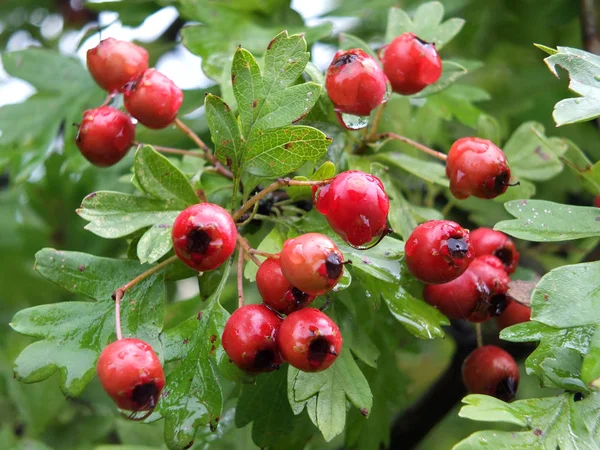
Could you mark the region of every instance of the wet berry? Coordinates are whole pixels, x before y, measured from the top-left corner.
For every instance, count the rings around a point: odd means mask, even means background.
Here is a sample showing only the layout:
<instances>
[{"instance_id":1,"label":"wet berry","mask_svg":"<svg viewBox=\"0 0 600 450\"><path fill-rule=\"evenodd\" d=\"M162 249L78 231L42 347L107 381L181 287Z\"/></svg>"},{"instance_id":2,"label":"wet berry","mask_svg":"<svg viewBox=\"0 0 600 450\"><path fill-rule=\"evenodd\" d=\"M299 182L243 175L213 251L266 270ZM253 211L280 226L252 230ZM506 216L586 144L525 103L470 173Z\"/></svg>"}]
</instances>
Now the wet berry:
<instances>
[{"instance_id":1,"label":"wet berry","mask_svg":"<svg viewBox=\"0 0 600 450\"><path fill-rule=\"evenodd\" d=\"M426 283L436 284L448 282L463 274L473 259L468 231L455 222L444 220L434 220L423 223L415 228L407 240L405 246L405 258L408 269L416 278Z\"/></svg>"},{"instance_id":2,"label":"wet berry","mask_svg":"<svg viewBox=\"0 0 600 450\"><path fill-rule=\"evenodd\" d=\"M325 83L328 94L337 112L361 116L367 116L375 108L384 101L386 94L386 77L376 60L360 49L354 49L345 51L338 51L335 55L332 62L327 70Z\"/></svg>"},{"instance_id":3,"label":"wet berry","mask_svg":"<svg viewBox=\"0 0 600 450\"><path fill-rule=\"evenodd\" d=\"M275 312L263 305L246 305L237 309L230 317L226 323L222 336L222 345L230 360L243 370L250 372L268 372L278 368L282 361L277 344L278 334L282 320Z\"/></svg>"},{"instance_id":4,"label":"wet berry","mask_svg":"<svg viewBox=\"0 0 600 450\"><path fill-rule=\"evenodd\" d=\"M531 317L531 309L527 307L522 305L515 301L509 300L507 304L506 309L496 318L496 322L501 330L502 329L517 324L529 321Z\"/></svg>"},{"instance_id":5,"label":"wet berry","mask_svg":"<svg viewBox=\"0 0 600 450\"><path fill-rule=\"evenodd\" d=\"M515 396L518 386L520 376L518 366L513 357L505 351L495 346L489 345L475 349L465 360L462 367L463 381L469 393L490 395L505 401L511 401Z\"/></svg>"},{"instance_id":6,"label":"wet berry","mask_svg":"<svg viewBox=\"0 0 600 450\"><path fill-rule=\"evenodd\" d=\"M148 52L143 48L132 43L111 38L108 38L103 40L95 47L87 51L87 65L91 75L99 86L110 92L118 91L122 92L125 85L132 80L140 76L144 71L148 69Z\"/></svg>"},{"instance_id":7,"label":"wet berry","mask_svg":"<svg viewBox=\"0 0 600 450\"><path fill-rule=\"evenodd\" d=\"M284 276L291 284L302 291L312 295L322 295L333 289L343 274L343 255L332 240L324 235L316 233L308 233L286 240L280 255L280 265Z\"/></svg>"},{"instance_id":8,"label":"wet berry","mask_svg":"<svg viewBox=\"0 0 600 450\"><path fill-rule=\"evenodd\" d=\"M162 366L157 356L150 345L138 339L130 338L119 340L108 345L101 353L97 363L97 374L104 389L120 409L132 411L141 411L152 410L156 406L161 392L165 384L165 379Z\"/></svg>"},{"instance_id":9,"label":"wet berry","mask_svg":"<svg viewBox=\"0 0 600 450\"><path fill-rule=\"evenodd\" d=\"M519 254L515 247L514 242L508 236L501 232L488 228L478 228L470 233L471 242L474 256L493 255L502 261L507 274L511 274L516 270L519 259Z\"/></svg>"},{"instance_id":10,"label":"wet berry","mask_svg":"<svg viewBox=\"0 0 600 450\"><path fill-rule=\"evenodd\" d=\"M124 103L126 108L130 113L134 117L141 123L149 128L158 129L164 128L171 124L175 119L183 100L183 93L170 79L161 73L154 69L148 69L141 77L129 83L124 93Z\"/></svg>"},{"instance_id":11,"label":"wet berry","mask_svg":"<svg viewBox=\"0 0 600 450\"><path fill-rule=\"evenodd\" d=\"M331 319L322 312L314 308L304 308L287 316L281 325L278 338L278 345L284 359L297 369L307 372L316 372L324 370L332 365L342 350L343 340L338 327Z\"/></svg>"},{"instance_id":12,"label":"wet berry","mask_svg":"<svg viewBox=\"0 0 600 450\"><path fill-rule=\"evenodd\" d=\"M209 203L201 203L187 208L178 215L173 225L172 232L172 240L175 253L184 263L193 269L202 272L216 269L231 256L235 248L237 236L236 226L230 214L220 206Z\"/></svg>"},{"instance_id":13,"label":"wet berry","mask_svg":"<svg viewBox=\"0 0 600 450\"><path fill-rule=\"evenodd\" d=\"M325 215L331 228L347 242L354 246L360 246L368 243L387 231L387 216L389 209L389 200L382 183L377 177L360 171L347 171L338 175L328 184L320 187L315 196L315 208Z\"/></svg>"},{"instance_id":14,"label":"wet berry","mask_svg":"<svg viewBox=\"0 0 600 450\"><path fill-rule=\"evenodd\" d=\"M85 111L76 136L76 144L84 157L94 165L102 167L110 166L117 163L125 156L132 145L135 137L135 126L128 115L118 109L107 106L97 108Z\"/></svg>"},{"instance_id":15,"label":"wet berry","mask_svg":"<svg viewBox=\"0 0 600 450\"><path fill-rule=\"evenodd\" d=\"M290 283L284 276L278 259L272 258L267 258L260 266L256 275L256 282L258 290L265 304L277 311L283 314L288 314L306 306L314 300L315 296L306 293L294 287Z\"/></svg>"},{"instance_id":16,"label":"wet berry","mask_svg":"<svg viewBox=\"0 0 600 450\"><path fill-rule=\"evenodd\" d=\"M466 137L458 140L453 144L448 154L446 165L446 174L450 181L450 190L457 199L464 199L470 196L487 199L494 198L504 193L509 185L511 174L506 158L502 150L488 140L471 137Z\"/></svg>"},{"instance_id":17,"label":"wet berry","mask_svg":"<svg viewBox=\"0 0 600 450\"><path fill-rule=\"evenodd\" d=\"M440 78L442 71L442 63L434 44L423 41L412 33L405 33L395 38L390 44L383 47L380 51L380 58L383 64L383 69L392 86L394 92L404 95L411 95L419 92L429 85L433 84Z\"/></svg>"}]
</instances>

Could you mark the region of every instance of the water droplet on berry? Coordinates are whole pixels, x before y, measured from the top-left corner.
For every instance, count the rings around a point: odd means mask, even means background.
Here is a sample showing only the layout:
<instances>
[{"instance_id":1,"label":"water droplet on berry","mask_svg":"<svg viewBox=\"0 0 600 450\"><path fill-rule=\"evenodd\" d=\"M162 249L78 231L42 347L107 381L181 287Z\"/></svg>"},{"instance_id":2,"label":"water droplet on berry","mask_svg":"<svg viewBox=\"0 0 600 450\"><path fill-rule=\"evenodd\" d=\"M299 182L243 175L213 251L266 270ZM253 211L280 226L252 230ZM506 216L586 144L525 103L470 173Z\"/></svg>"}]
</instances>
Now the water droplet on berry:
<instances>
[{"instance_id":1,"label":"water droplet on berry","mask_svg":"<svg viewBox=\"0 0 600 450\"><path fill-rule=\"evenodd\" d=\"M349 114L341 113L336 112L337 117L344 127L351 130L356 130L364 128L368 125L369 121L369 116L358 116Z\"/></svg>"},{"instance_id":2,"label":"water droplet on berry","mask_svg":"<svg viewBox=\"0 0 600 450\"><path fill-rule=\"evenodd\" d=\"M386 103L389 99L391 96L392 92L392 88L391 84L388 79L386 82L386 90L383 98L382 103Z\"/></svg>"}]
</instances>

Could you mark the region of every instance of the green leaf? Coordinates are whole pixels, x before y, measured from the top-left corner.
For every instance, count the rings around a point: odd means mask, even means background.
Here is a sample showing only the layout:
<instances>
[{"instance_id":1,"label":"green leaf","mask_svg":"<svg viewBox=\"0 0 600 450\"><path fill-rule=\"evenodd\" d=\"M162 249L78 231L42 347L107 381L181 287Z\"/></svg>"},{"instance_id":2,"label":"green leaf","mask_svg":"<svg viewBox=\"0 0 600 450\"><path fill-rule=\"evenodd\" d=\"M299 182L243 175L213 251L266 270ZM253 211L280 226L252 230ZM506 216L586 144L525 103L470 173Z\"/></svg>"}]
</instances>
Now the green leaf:
<instances>
[{"instance_id":1,"label":"green leaf","mask_svg":"<svg viewBox=\"0 0 600 450\"><path fill-rule=\"evenodd\" d=\"M560 173L563 167L559 157L565 149L564 143L560 140L556 139L548 139L544 134L544 126L536 122L526 122L517 128L505 145L503 149L509 163L512 173L518 177L522 177L530 180L541 181L549 179Z\"/></svg>"},{"instance_id":2,"label":"green leaf","mask_svg":"<svg viewBox=\"0 0 600 450\"><path fill-rule=\"evenodd\" d=\"M134 166L135 178L145 193L152 197L162 200L166 203L165 208L182 210L189 206L199 203L199 200L193 188L185 175L164 156L157 152L150 146L143 146L137 150L135 157Z\"/></svg>"},{"instance_id":3,"label":"green leaf","mask_svg":"<svg viewBox=\"0 0 600 450\"><path fill-rule=\"evenodd\" d=\"M460 78L468 73L467 69L459 63L454 61L444 60L442 63L442 74L437 82L427 87L418 93L412 96L414 98L423 98L437 93L450 87Z\"/></svg>"},{"instance_id":4,"label":"green leaf","mask_svg":"<svg viewBox=\"0 0 600 450\"><path fill-rule=\"evenodd\" d=\"M351 267L354 272L360 271L369 276L377 279L393 283L398 281L400 277L401 266L399 261L404 249L404 243L387 235L378 245L366 250L359 250L349 246L337 236L333 238L346 259L350 259L352 263Z\"/></svg>"},{"instance_id":5,"label":"green leaf","mask_svg":"<svg viewBox=\"0 0 600 450\"><path fill-rule=\"evenodd\" d=\"M557 52L544 60L550 71L559 79L559 74L555 66L559 66L569 72L569 89L582 96L562 100L555 105L553 117L558 126L591 120L600 116L600 57L585 51L568 47L557 47Z\"/></svg>"},{"instance_id":6,"label":"green leaf","mask_svg":"<svg viewBox=\"0 0 600 450\"><path fill-rule=\"evenodd\" d=\"M416 158L403 153L378 153L372 159L382 163L398 167L426 181L446 187L450 185L445 173L445 166L439 163Z\"/></svg>"},{"instance_id":7,"label":"green leaf","mask_svg":"<svg viewBox=\"0 0 600 450\"><path fill-rule=\"evenodd\" d=\"M171 235L172 231L172 223L174 219L167 222L169 223L163 223L152 226L140 239L137 246L137 256L141 264L156 262L170 251L172 247L172 239Z\"/></svg>"},{"instance_id":8,"label":"green leaf","mask_svg":"<svg viewBox=\"0 0 600 450\"><path fill-rule=\"evenodd\" d=\"M259 375L255 385L244 385L237 403L235 419L236 426L240 428L252 423L252 438L255 444L261 448L269 448L275 450L302 450L312 434L312 428L305 415L294 415L287 398L288 381L286 377L287 373L295 370L290 366L287 372L283 367L277 371Z\"/></svg>"},{"instance_id":9,"label":"green leaf","mask_svg":"<svg viewBox=\"0 0 600 450\"><path fill-rule=\"evenodd\" d=\"M210 94L205 97L205 109L212 140L215 146L215 156L224 164L229 167L237 174L242 164L242 160L245 149L237 121L230 107L219 97Z\"/></svg>"},{"instance_id":10,"label":"green leaf","mask_svg":"<svg viewBox=\"0 0 600 450\"><path fill-rule=\"evenodd\" d=\"M100 352L115 334L114 305L111 295L119 287L143 272L147 268L134 261L101 258L81 253L44 249L36 254L36 269L42 276L73 293L89 297L95 301L74 301L38 306L20 311L12 318L11 327L17 332L42 339L30 345L20 354L15 363L15 375L24 382L36 382L47 378L59 370L62 390L69 396L78 396L95 374L95 362ZM163 350L157 337L162 327L164 294L163 272L159 271L134 286L126 293L121 306L121 322L124 337L134 336L148 342L160 356Z\"/></svg>"},{"instance_id":11,"label":"green leaf","mask_svg":"<svg viewBox=\"0 0 600 450\"><path fill-rule=\"evenodd\" d=\"M346 423L346 399L355 407L361 410L364 415L368 415L372 405L372 395L367 381L348 350L342 350L341 354L330 368L322 372L312 373L302 372L290 366L288 372L288 389L292 389L294 401L307 403L316 396L316 414L311 419L321 432L324 438L328 442L343 431Z\"/></svg>"},{"instance_id":12,"label":"green leaf","mask_svg":"<svg viewBox=\"0 0 600 450\"><path fill-rule=\"evenodd\" d=\"M142 196L131 195L118 192L104 191L98 191L86 196L77 212L79 216L90 222L84 228L103 238L117 238L127 236L140 229L157 224L167 224L171 225L181 210L179 205L174 206L163 200Z\"/></svg>"},{"instance_id":13,"label":"green leaf","mask_svg":"<svg viewBox=\"0 0 600 450\"><path fill-rule=\"evenodd\" d=\"M466 22L462 19L456 18L449 19L442 23L444 12L444 6L439 2L435 1L421 5L417 10L412 19L404 10L394 7L391 8L389 13L385 39L386 42L390 42L396 37L406 32L412 32L420 38L425 41L434 43L439 51L458 34Z\"/></svg>"},{"instance_id":14,"label":"green leaf","mask_svg":"<svg viewBox=\"0 0 600 450\"><path fill-rule=\"evenodd\" d=\"M368 44L358 37L348 33L340 33L339 38L340 50L349 50L358 48L362 50L371 56L376 60L378 60L377 54L372 50Z\"/></svg>"},{"instance_id":15,"label":"green leaf","mask_svg":"<svg viewBox=\"0 0 600 450\"><path fill-rule=\"evenodd\" d=\"M281 251L284 242L286 238L282 232L276 227L274 227L261 242L257 248L258 251L269 253L277 253ZM252 282L255 281L258 268L253 262L245 265L244 274L245 278ZM267 258L257 255L257 258L262 261Z\"/></svg>"},{"instance_id":16,"label":"green leaf","mask_svg":"<svg viewBox=\"0 0 600 450\"><path fill-rule=\"evenodd\" d=\"M302 165L306 161L318 159L325 154L331 141L325 134L315 128L304 126L290 126L281 128L267 130L263 133L256 133L247 144L247 152L245 156L245 169L254 175L264 177L277 177L285 175Z\"/></svg>"},{"instance_id":17,"label":"green leaf","mask_svg":"<svg viewBox=\"0 0 600 450\"><path fill-rule=\"evenodd\" d=\"M496 224L495 229L519 238L536 242L542 242L563 241L596 236L600 236L600 213L598 208L566 205L540 200L516 200L505 204L505 209L517 219L502 221Z\"/></svg>"},{"instance_id":18,"label":"green leaf","mask_svg":"<svg viewBox=\"0 0 600 450\"><path fill-rule=\"evenodd\" d=\"M325 180L330 179L334 177L336 173L336 168L334 164L330 161L326 161L307 179L312 180ZM312 199L312 188L308 186L291 186L286 189L291 199ZM299 179L297 176L293 179Z\"/></svg>"},{"instance_id":19,"label":"green leaf","mask_svg":"<svg viewBox=\"0 0 600 450\"><path fill-rule=\"evenodd\" d=\"M521 431L500 431L496 430L482 431L473 434L453 447L456 450L467 450L485 448L504 449L502 448L540 450L553 449L570 450L595 449L600 435L599 429L595 424L599 421L600 395L596 393L588 395L582 400L575 402L572 394L567 393L554 397L538 398L516 401L509 404L493 398L481 395L469 395L462 400L465 404L458 415L462 417L485 422L503 422L525 428Z\"/></svg>"},{"instance_id":20,"label":"green leaf","mask_svg":"<svg viewBox=\"0 0 600 450\"><path fill-rule=\"evenodd\" d=\"M213 430L217 426L223 407L223 396L216 369L215 351L220 345L220 338L229 314L220 304L219 300L225 287L230 270L230 264L226 263L227 267L218 287L208 300L206 308L198 314L193 316L175 328L169 330L162 335L162 340L165 346L165 356L171 359L180 358L181 362L167 377L166 384L158 409L165 419L164 438L170 449L184 449L190 445L199 427L209 425Z\"/></svg>"}]
</instances>

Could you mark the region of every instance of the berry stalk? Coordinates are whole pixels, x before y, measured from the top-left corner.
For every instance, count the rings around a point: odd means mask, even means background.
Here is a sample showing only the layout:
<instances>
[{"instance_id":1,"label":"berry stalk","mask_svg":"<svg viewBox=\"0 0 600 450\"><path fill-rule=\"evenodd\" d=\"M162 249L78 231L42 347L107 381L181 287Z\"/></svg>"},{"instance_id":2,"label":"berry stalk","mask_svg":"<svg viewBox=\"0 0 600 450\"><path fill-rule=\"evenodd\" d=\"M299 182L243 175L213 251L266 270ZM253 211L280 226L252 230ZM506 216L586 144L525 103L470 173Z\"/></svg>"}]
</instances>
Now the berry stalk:
<instances>
[{"instance_id":1,"label":"berry stalk","mask_svg":"<svg viewBox=\"0 0 600 450\"><path fill-rule=\"evenodd\" d=\"M238 308L244 307L245 302L244 298L243 283L243 272L244 252L240 243L238 252L237 273L237 279L238 301Z\"/></svg>"},{"instance_id":2,"label":"berry stalk","mask_svg":"<svg viewBox=\"0 0 600 450\"><path fill-rule=\"evenodd\" d=\"M252 253L252 249L253 250L248 242L244 237L239 234L238 235L237 239L240 246L244 251L257 266L261 266L261 261Z\"/></svg>"},{"instance_id":3,"label":"berry stalk","mask_svg":"<svg viewBox=\"0 0 600 450\"><path fill-rule=\"evenodd\" d=\"M447 155L441 152L436 151L426 146L408 138L397 134L392 132L385 132L377 135L375 140L379 140L388 139L397 140L405 143L409 145L442 161L446 161Z\"/></svg>"}]
</instances>

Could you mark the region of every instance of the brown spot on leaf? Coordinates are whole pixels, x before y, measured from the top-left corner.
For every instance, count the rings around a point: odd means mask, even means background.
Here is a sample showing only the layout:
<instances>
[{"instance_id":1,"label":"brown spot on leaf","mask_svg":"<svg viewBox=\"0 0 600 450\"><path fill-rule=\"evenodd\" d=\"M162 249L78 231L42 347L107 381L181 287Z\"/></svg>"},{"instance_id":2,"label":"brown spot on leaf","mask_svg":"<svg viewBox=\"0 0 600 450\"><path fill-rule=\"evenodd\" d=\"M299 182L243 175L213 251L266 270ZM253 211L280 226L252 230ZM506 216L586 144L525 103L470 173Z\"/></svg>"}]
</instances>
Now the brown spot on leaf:
<instances>
[{"instance_id":1,"label":"brown spot on leaf","mask_svg":"<svg viewBox=\"0 0 600 450\"><path fill-rule=\"evenodd\" d=\"M368 416L369 412L367 408L361 408L360 411L361 414L366 417Z\"/></svg>"},{"instance_id":2,"label":"brown spot on leaf","mask_svg":"<svg viewBox=\"0 0 600 450\"><path fill-rule=\"evenodd\" d=\"M549 299L549 298L548 294L545 294L543 295L544 301L548 301Z\"/></svg>"},{"instance_id":3,"label":"brown spot on leaf","mask_svg":"<svg viewBox=\"0 0 600 450\"><path fill-rule=\"evenodd\" d=\"M252 108L256 108L258 103L258 99L254 99L253 103L252 104Z\"/></svg>"},{"instance_id":4,"label":"brown spot on leaf","mask_svg":"<svg viewBox=\"0 0 600 450\"><path fill-rule=\"evenodd\" d=\"M78 269L80 272L84 272L85 270L85 265L81 264L78 267Z\"/></svg>"},{"instance_id":5,"label":"brown spot on leaf","mask_svg":"<svg viewBox=\"0 0 600 450\"><path fill-rule=\"evenodd\" d=\"M541 147L537 147L534 151L540 158L546 161L551 159L551 156L544 152L543 151Z\"/></svg>"},{"instance_id":6,"label":"brown spot on leaf","mask_svg":"<svg viewBox=\"0 0 600 450\"><path fill-rule=\"evenodd\" d=\"M293 142L289 142L285 144L284 145L284 149L288 149L293 147L294 145L294 143Z\"/></svg>"},{"instance_id":7,"label":"brown spot on leaf","mask_svg":"<svg viewBox=\"0 0 600 450\"><path fill-rule=\"evenodd\" d=\"M98 194L95 192L93 192L89 194L85 197L84 201L85 200L89 200L95 197Z\"/></svg>"},{"instance_id":8,"label":"brown spot on leaf","mask_svg":"<svg viewBox=\"0 0 600 450\"><path fill-rule=\"evenodd\" d=\"M231 78L232 84L234 84L235 83L236 75L232 73Z\"/></svg>"},{"instance_id":9,"label":"brown spot on leaf","mask_svg":"<svg viewBox=\"0 0 600 450\"><path fill-rule=\"evenodd\" d=\"M210 355L214 354L214 353L216 349L217 348L213 345L212 345L209 352Z\"/></svg>"},{"instance_id":10,"label":"brown spot on leaf","mask_svg":"<svg viewBox=\"0 0 600 450\"><path fill-rule=\"evenodd\" d=\"M183 344L188 344L189 343L189 339L187 338L186 337L183 341Z\"/></svg>"},{"instance_id":11,"label":"brown spot on leaf","mask_svg":"<svg viewBox=\"0 0 600 450\"><path fill-rule=\"evenodd\" d=\"M267 50L270 50L272 46L275 42L277 38L274 38L274 39L270 41L267 47Z\"/></svg>"},{"instance_id":12,"label":"brown spot on leaf","mask_svg":"<svg viewBox=\"0 0 600 450\"><path fill-rule=\"evenodd\" d=\"M541 429L537 428L533 430L534 435L539 437L540 436L544 433L543 432Z\"/></svg>"},{"instance_id":13,"label":"brown spot on leaf","mask_svg":"<svg viewBox=\"0 0 600 450\"><path fill-rule=\"evenodd\" d=\"M198 311L197 320L200 320L202 317L203 313L201 310L199 313Z\"/></svg>"},{"instance_id":14,"label":"brown spot on leaf","mask_svg":"<svg viewBox=\"0 0 600 450\"><path fill-rule=\"evenodd\" d=\"M217 337L216 335L211 335L210 338L210 342L213 343L216 341Z\"/></svg>"}]
</instances>

